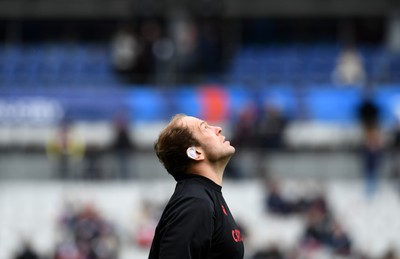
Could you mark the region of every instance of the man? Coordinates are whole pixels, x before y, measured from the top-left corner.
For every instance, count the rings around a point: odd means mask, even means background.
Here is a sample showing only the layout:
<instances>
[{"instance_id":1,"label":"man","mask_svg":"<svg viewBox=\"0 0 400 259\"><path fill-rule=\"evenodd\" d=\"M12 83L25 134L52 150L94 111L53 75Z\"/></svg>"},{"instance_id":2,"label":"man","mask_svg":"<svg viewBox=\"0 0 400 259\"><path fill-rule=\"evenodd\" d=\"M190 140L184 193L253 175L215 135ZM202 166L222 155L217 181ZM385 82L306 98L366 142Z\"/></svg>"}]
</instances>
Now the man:
<instances>
[{"instance_id":1,"label":"man","mask_svg":"<svg viewBox=\"0 0 400 259\"><path fill-rule=\"evenodd\" d=\"M224 170L235 150L221 133L222 128L210 125L206 122L194 117L178 114L170 122L161 133L155 144L155 151L160 161L177 182L176 188L165 209L157 226L148 259L162 258L181 259L192 258L209 259L242 259L244 255L244 249L241 234L221 193Z\"/></svg>"}]
</instances>

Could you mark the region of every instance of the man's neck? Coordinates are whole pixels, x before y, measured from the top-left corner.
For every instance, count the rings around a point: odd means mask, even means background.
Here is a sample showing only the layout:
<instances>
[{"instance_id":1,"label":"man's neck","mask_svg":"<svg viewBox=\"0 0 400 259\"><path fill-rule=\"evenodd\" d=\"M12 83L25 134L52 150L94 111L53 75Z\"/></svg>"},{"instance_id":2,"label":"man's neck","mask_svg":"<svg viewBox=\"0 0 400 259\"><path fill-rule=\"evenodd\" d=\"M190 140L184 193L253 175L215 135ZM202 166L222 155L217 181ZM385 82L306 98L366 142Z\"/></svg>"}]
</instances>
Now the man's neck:
<instances>
[{"instance_id":1,"label":"man's neck","mask_svg":"<svg viewBox=\"0 0 400 259\"><path fill-rule=\"evenodd\" d=\"M222 184L224 169L226 167L220 168L215 168L213 167L209 164L198 164L194 166L193 166L190 172L194 174L200 175L207 178L211 180L217 184L221 186L222 186Z\"/></svg>"}]
</instances>

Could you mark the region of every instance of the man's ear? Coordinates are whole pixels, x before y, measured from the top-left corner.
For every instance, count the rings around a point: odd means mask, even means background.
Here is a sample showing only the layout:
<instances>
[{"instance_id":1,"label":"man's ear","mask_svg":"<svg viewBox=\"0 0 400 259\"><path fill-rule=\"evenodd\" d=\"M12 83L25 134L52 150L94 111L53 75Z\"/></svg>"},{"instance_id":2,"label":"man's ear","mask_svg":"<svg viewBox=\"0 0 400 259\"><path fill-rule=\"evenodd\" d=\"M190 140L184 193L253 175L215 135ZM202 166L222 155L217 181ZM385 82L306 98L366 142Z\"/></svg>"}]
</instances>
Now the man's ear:
<instances>
[{"instance_id":1,"label":"man's ear","mask_svg":"<svg viewBox=\"0 0 400 259\"><path fill-rule=\"evenodd\" d=\"M192 147L194 146L190 147L186 150L186 152L187 156L191 159L196 160L200 160L204 159L204 157L203 153L201 149L197 147Z\"/></svg>"}]
</instances>

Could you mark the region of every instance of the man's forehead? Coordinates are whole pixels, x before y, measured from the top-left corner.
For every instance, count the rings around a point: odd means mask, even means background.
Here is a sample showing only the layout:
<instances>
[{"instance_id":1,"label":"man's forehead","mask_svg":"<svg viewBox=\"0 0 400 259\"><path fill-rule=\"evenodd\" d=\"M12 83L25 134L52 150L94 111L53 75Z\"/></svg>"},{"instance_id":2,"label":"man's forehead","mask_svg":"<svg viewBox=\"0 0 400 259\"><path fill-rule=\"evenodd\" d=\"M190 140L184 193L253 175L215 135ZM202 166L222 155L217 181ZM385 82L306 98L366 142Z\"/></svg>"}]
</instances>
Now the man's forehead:
<instances>
[{"instance_id":1,"label":"man's forehead","mask_svg":"<svg viewBox=\"0 0 400 259\"><path fill-rule=\"evenodd\" d=\"M204 123L204 121L192 116L186 116L181 119L181 120L183 124L190 127L190 126L194 126L199 125L202 123Z\"/></svg>"}]
</instances>

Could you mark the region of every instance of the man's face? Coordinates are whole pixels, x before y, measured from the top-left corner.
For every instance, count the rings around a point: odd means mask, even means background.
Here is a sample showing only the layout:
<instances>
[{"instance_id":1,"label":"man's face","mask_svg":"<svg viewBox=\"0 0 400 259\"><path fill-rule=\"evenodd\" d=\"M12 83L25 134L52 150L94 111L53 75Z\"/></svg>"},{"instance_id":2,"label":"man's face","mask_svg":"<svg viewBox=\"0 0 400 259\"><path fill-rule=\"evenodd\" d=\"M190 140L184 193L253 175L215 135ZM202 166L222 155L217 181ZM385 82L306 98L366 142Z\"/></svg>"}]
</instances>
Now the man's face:
<instances>
[{"instance_id":1,"label":"man's face","mask_svg":"<svg viewBox=\"0 0 400 259\"><path fill-rule=\"evenodd\" d=\"M225 136L221 134L222 130L220 127L208 125L208 123L195 117L187 116L182 118L182 122L189 127L189 128L193 133L195 138L199 141L207 159L211 161L217 161L232 156L235 151L235 147L231 146L229 141L225 140Z\"/></svg>"}]
</instances>

